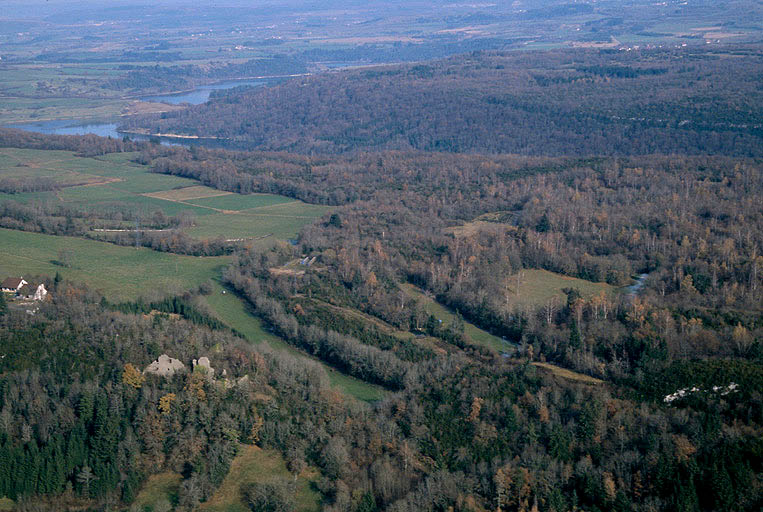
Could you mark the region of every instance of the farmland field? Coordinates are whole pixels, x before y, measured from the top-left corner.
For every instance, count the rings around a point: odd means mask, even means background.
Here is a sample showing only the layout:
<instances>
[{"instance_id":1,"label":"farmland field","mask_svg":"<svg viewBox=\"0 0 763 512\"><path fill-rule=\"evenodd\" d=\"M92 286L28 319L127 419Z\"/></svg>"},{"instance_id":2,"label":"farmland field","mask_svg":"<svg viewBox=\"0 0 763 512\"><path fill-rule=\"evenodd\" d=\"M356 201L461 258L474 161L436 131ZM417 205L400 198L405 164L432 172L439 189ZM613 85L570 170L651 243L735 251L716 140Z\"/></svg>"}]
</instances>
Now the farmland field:
<instances>
[{"instance_id":1,"label":"farmland field","mask_svg":"<svg viewBox=\"0 0 763 512\"><path fill-rule=\"evenodd\" d=\"M197 225L186 231L188 235L198 238L211 238L219 235L231 238L260 238L269 244L274 240L281 239L293 238L306 223L304 218L298 217L262 215L232 214L221 214L206 215L202 218L197 219Z\"/></svg>"},{"instance_id":2,"label":"farmland field","mask_svg":"<svg viewBox=\"0 0 763 512\"><path fill-rule=\"evenodd\" d=\"M24 203L36 201L77 207L95 213L116 208L124 208L143 217L151 216L156 210L172 217L186 211L194 216L194 225L186 230L187 235L198 238L259 239L258 245L272 244L275 240L294 238L303 226L329 211L329 207L307 204L287 197L269 194L241 195L201 186L194 180L174 176L151 173L149 167L132 162L135 153L117 153L91 158L78 156L69 151L58 151L0 148L0 178L43 177L54 179L64 188L56 191L14 194L0 194L0 200L12 200Z\"/></svg>"},{"instance_id":3,"label":"farmland field","mask_svg":"<svg viewBox=\"0 0 763 512\"><path fill-rule=\"evenodd\" d=\"M286 197L267 194L253 194L249 195L229 194L213 197L189 200L192 204L225 210L233 210L237 211L263 207L278 204L297 201Z\"/></svg>"},{"instance_id":4,"label":"farmland field","mask_svg":"<svg viewBox=\"0 0 763 512\"><path fill-rule=\"evenodd\" d=\"M19 149L15 148L0 148L0 177L22 178L27 177L46 177L54 179L63 186L71 184L90 182L103 182L107 174L102 171L98 172L99 167L107 167L104 163L95 159L78 157L68 151Z\"/></svg>"},{"instance_id":5,"label":"farmland field","mask_svg":"<svg viewBox=\"0 0 763 512\"><path fill-rule=\"evenodd\" d=\"M199 185L197 186L190 186L179 189L167 190L151 193L146 193L148 196L171 201L187 201L193 199L198 199L208 197L212 197L233 194L229 192L222 191L204 186Z\"/></svg>"},{"instance_id":6,"label":"farmland field","mask_svg":"<svg viewBox=\"0 0 763 512\"><path fill-rule=\"evenodd\" d=\"M76 238L0 229L0 276L22 275L27 276L42 274L52 276L59 272L64 279L85 284L92 289L101 291L112 301L133 300L141 296L165 295L172 292L183 292L217 276L221 267L229 263L230 257L207 257L203 258L158 252L149 249L118 246L107 243ZM68 251L70 262L70 267L63 267L54 263L60 256L60 251Z\"/></svg>"},{"instance_id":7,"label":"farmland field","mask_svg":"<svg viewBox=\"0 0 763 512\"><path fill-rule=\"evenodd\" d=\"M279 216L299 218L316 217L322 216L331 210L331 207L320 205L304 203L300 201L289 201L262 207L243 210L239 213L245 214L249 214L257 216Z\"/></svg>"}]
</instances>

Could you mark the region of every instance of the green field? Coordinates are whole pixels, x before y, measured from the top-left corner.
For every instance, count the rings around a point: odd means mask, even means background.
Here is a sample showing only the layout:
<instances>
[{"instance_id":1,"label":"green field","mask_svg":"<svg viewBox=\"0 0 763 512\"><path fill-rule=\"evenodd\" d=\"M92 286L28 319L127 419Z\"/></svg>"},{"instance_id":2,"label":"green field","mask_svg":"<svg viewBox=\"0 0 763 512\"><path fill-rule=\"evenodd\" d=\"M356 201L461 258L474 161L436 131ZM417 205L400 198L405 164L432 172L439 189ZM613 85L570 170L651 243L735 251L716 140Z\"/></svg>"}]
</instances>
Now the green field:
<instances>
[{"instance_id":1,"label":"green field","mask_svg":"<svg viewBox=\"0 0 763 512\"><path fill-rule=\"evenodd\" d=\"M228 214L220 213L204 216L196 219L196 226L187 229L185 233L196 238L214 238L218 236L229 238L267 237L266 243L278 239L284 240L295 237L306 223L306 219L301 217L262 215L244 213L240 214Z\"/></svg>"},{"instance_id":2,"label":"green field","mask_svg":"<svg viewBox=\"0 0 763 512\"><path fill-rule=\"evenodd\" d=\"M194 180L178 177L151 173L148 167L129 161L137 155L133 153L118 153L95 157L81 157L70 151L9 148L0 148L0 177L46 176L54 179L63 185L73 182L72 174L79 180L86 178L94 182L111 181L127 191L145 193L147 188L156 187L160 190L196 184Z\"/></svg>"},{"instance_id":3,"label":"green field","mask_svg":"<svg viewBox=\"0 0 763 512\"><path fill-rule=\"evenodd\" d=\"M297 357L304 358L319 362L296 349L271 333L265 330L260 319L252 315L248 310L245 302L230 291L215 283L212 294L203 298L203 299L220 320L243 335L248 340L254 343L268 343L271 347L288 352ZM343 374L320 362L324 366L329 378L332 387L339 390L348 395L363 401L376 401L384 397L385 392L383 388Z\"/></svg>"},{"instance_id":4,"label":"green field","mask_svg":"<svg viewBox=\"0 0 763 512\"><path fill-rule=\"evenodd\" d=\"M512 304L535 307L543 305L554 296L561 300L566 298L565 292L561 291L565 288L573 288L578 290L585 299L603 293L609 295L617 292L617 288L605 283L596 283L539 269L525 269L520 272L518 294L516 286L516 275L509 278L507 282L512 294L510 298Z\"/></svg>"},{"instance_id":5,"label":"green field","mask_svg":"<svg viewBox=\"0 0 763 512\"><path fill-rule=\"evenodd\" d=\"M147 479L137 496L133 504L140 510L148 508L152 510L164 502L171 503L173 496L177 495L182 478L182 474L171 472L153 474Z\"/></svg>"},{"instance_id":6,"label":"green field","mask_svg":"<svg viewBox=\"0 0 763 512\"><path fill-rule=\"evenodd\" d=\"M241 445L239 453L233 461L229 473L211 498L199 507L199 510L217 512L245 512L251 509L242 501L241 490L244 485L252 483L263 483L275 478L280 478L293 481L294 477L288 470L282 456L274 450L265 450L252 445ZM308 468L300 473L296 479L295 511L315 511L320 510L320 498L317 492L313 489L312 484L318 476L318 471Z\"/></svg>"},{"instance_id":7,"label":"green field","mask_svg":"<svg viewBox=\"0 0 763 512\"><path fill-rule=\"evenodd\" d=\"M125 100L68 97L62 98L4 97L0 105L0 116L5 124L64 119L75 119L80 120L112 118L119 115L130 102Z\"/></svg>"},{"instance_id":8,"label":"green field","mask_svg":"<svg viewBox=\"0 0 763 512\"><path fill-rule=\"evenodd\" d=\"M248 195L230 194L228 195L188 200L187 202L201 206L205 206L225 210L231 210L238 211L296 201L283 196L279 196L268 194L254 194Z\"/></svg>"},{"instance_id":9,"label":"green field","mask_svg":"<svg viewBox=\"0 0 763 512\"><path fill-rule=\"evenodd\" d=\"M54 151L8 148L0 148L0 177L46 177L54 179L65 187L55 192L0 194L0 200L12 200L26 203L40 201L70 205L93 212L97 216L98 212L120 208L139 213L145 218L160 210L167 216L175 216L183 212L191 213L195 220L193 227L187 228L186 234L196 238L255 239L255 245L268 245L279 239L294 238L304 225L330 211L329 207L307 204L287 197L269 194L257 194L245 195L221 192L198 186L198 182L187 178L151 173L150 168L131 161L135 153L117 153L92 158L80 157L69 151ZM202 195L216 192L224 195L203 198L183 200L185 188ZM88 185L72 186L84 183Z\"/></svg>"},{"instance_id":10,"label":"green field","mask_svg":"<svg viewBox=\"0 0 763 512\"><path fill-rule=\"evenodd\" d=\"M407 283L400 286L408 295L421 302L426 312L443 322L444 326L448 326L454 321L456 317L454 313L425 294L419 288ZM499 352L505 352L513 347L512 345L464 320L465 327L464 332L473 342Z\"/></svg>"},{"instance_id":11,"label":"green field","mask_svg":"<svg viewBox=\"0 0 763 512\"><path fill-rule=\"evenodd\" d=\"M196 257L157 252L149 249L118 246L112 244L70 237L55 236L4 229L0 229L0 276L6 277L16 275L29 276L41 274L52 276L59 272L64 279L85 284L92 289L100 291L112 301L133 300L141 296L165 296L172 293L185 291L218 276L221 268L230 262L230 257ZM68 252L71 266L67 268L54 264L62 250Z\"/></svg>"},{"instance_id":12,"label":"green field","mask_svg":"<svg viewBox=\"0 0 763 512\"><path fill-rule=\"evenodd\" d=\"M605 283L596 283L558 274L540 269L525 269L520 273L518 294L516 290L516 275L506 279L512 293L510 297L511 304L526 307L540 307L553 297L557 297L562 302L566 297L563 288L573 288L578 290L585 299L603 293L607 295L618 293L618 288L612 286ZM421 301L427 312L442 320L445 325L449 325L455 317L453 313L417 288L409 284L405 284L402 289L411 296ZM465 334L475 342L498 351L505 351L509 345L499 338L465 321Z\"/></svg>"},{"instance_id":13,"label":"green field","mask_svg":"<svg viewBox=\"0 0 763 512\"><path fill-rule=\"evenodd\" d=\"M96 213L101 210L119 206L128 206L132 211L141 213L144 217L149 216L156 211L160 211L169 216L177 215L184 211L200 217L213 213L211 210L171 201L167 201L121 190L112 184L100 186L74 187L61 190L56 195L63 203L87 209Z\"/></svg>"},{"instance_id":14,"label":"green field","mask_svg":"<svg viewBox=\"0 0 763 512\"><path fill-rule=\"evenodd\" d=\"M123 181L115 182L111 185L113 188L127 192L138 194L143 194L162 191L175 188L193 186L196 182L190 179L174 176L150 173L146 173L144 168L138 168L140 174L134 175Z\"/></svg>"},{"instance_id":15,"label":"green field","mask_svg":"<svg viewBox=\"0 0 763 512\"><path fill-rule=\"evenodd\" d=\"M24 149L13 148L0 148L0 177L49 177L64 185L80 182L86 180L103 181L102 176L110 176L109 169L114 163L100 161L94 158L77 157L70 151Z\"/></svg>"},{"instance_id":16,"label":"green field","mask_svg":"<svg viewBox=\"0 0 763 512\"><path fill-rule=\"evenodd\" d=\"M281 348L287 346L281 339L266 330L262 325L260 319L249 312L244 301L235 294L215 281L213 287L213 292L209 295L201 297L202 299L222 322L239 332L249 341L256 344L267 343L276 348Z\"/></svg>"},{"instance_id":17,"label":"green field","mask_svg":"<svg viewBox=\"0 0 763 512\"><path fill-rule=\"evenodd\" d=\"M328 206L303 203L300 201L292 201L274 205L241 211L240 213L261 216L265 215L270 216L281 216L301 218L319 217L330 211L332 207Z\"/></svg>"}]
</instances>

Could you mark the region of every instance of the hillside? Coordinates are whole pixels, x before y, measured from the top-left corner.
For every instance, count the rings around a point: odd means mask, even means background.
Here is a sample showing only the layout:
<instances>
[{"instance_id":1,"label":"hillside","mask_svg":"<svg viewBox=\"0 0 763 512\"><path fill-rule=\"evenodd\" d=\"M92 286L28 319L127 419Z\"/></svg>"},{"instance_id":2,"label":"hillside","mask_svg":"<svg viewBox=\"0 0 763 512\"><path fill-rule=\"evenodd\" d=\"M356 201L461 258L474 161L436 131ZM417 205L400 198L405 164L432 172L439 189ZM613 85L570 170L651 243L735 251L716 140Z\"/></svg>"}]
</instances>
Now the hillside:
<instances>
[{"instance_id":1,"label":"hillside","mask_svg":"<svg viewBox=\"0 0 763 512\"><path fill-rule=\"evenodd\" d=\"M656 49L630 52L607 50L565 50L503 53L479 52L421 64L366 68L292 80L280 86L231 94L185 110L128 119L121 128L137 131L218 137L239 148L303 152L341 153L355 150L412 149L431 151L509 153L536 155L713 154L756 156L762 155L760 71L763 67L763 57L758 49L741 47L710 50L702 48Z\"/></svg>"}]
</instances>

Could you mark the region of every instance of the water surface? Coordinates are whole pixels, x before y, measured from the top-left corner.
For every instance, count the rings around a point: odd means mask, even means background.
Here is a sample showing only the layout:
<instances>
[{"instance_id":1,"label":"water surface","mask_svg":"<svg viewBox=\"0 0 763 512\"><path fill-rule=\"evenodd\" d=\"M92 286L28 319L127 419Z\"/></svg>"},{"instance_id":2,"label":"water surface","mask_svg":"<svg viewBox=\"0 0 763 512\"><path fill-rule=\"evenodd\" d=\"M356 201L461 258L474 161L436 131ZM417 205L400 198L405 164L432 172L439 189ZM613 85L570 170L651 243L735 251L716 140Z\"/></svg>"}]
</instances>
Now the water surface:
<instances>
[{"instance_id":1,"label":"water surface","mask_svg":"<svg viewBox=\"0 0 763 512\"><path fill-rule=\"evenodd\" d=\"M208 101L212 91L229 89L241 86L248 86L252 87L263 86L267 83L266 80L247 81L243 80L231 81L214 84L200 86L190 91L172 94L141 97L140 99L144 101L165 103L175 105L185 103L195 105L202 104Z\"/></svg>"},{"instance_id":2,"label":"water surface","mask_svg":"<svg viewBox=\"0 0 763 512\"><path fill-rule=\"evenodd\" d=\"M73 119L68 120L52 120L10 125L8 127L45 134L68 135L81 135L92 134L104 137L121 138L115 123L85 123L81 120Z\"/></svg>"},{"instance_id":3,"label":"water surface","mask_svg":"<svg viewBox=\"0 0 763 512\"><path fill-rule=\"evenodd\" d=\"M8 125L8 127L45 134L66 135L83 135L92 134L103 137L122 138L126 136L135 141L143 141L150 140L148 136L136 134L119 132L116 123L110 122L101 123L79 119L60 119ZM158 102L170 104L180 104L184 103L196 105L207 102L212 91L230 89L241 86L257 87L279 82L283 79L260 79L258 80L236 80L200 86L191 91L181 93L141 97L142 101ZM191 141L187 140L180 141L174 138L158 137L162 144L187 146L191 144L202 144L217 147L228 147L224 142L200 139Z\"/></svg>"},{"instance_id":4,"label":"water surface","mask_svg":"<svg viewBox=\"0 0 763 512\"><path fill-rule=\"evenodd\" d=\"M637 295L644 285L645 281L649 274L643 273L636 278L635 283L627 287L628 293L629 295L633 296Z\"/></svg>"}]
</instances>

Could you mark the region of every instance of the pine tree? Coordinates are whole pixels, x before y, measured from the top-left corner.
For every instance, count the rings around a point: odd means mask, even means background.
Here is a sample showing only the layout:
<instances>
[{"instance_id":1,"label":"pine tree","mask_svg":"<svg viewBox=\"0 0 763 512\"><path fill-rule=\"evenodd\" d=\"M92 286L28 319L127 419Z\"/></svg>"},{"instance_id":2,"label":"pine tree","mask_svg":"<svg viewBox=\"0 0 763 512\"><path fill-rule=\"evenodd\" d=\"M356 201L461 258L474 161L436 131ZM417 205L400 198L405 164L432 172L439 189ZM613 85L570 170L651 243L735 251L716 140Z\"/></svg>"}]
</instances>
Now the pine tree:
<instances>
[{"instance_id":1,"label":"pine tree","mask_svg":"<svg viewBox=\"0 0 763 512\"><path fill-rule=\"evenodd\" d=\"M92 465L92 469L99 477L92 487L91 491L94 496L99 496L116 487L119 480L119 473L116 467L115 459L118 445L118 418L110 414L108 408L108 401L105 394L99 394L96 400L93 428L93 434L90 440L90 458Z\"/></svg>"},{"instance_id":2,"label":"pine tree","mask_svg":"<svg viewBox=\"0 0 763 512\"><path fill-rule=\"evenodd\" d=\"M570 332L569 341L569 345L574 349L579 349L581 346L581 339L580 332L578 328L577 322L573 319Z\"/></svg>"},{"instance_id":3,"label":"pine tree","mask_svg":"<svg viewBox=\"0 0 763 512\"><path fill-rule=\"evenodd\" d=\"M357 512L375 512L377 509L377 505L373 495L371 492L366 492L363 496L358 504L357 508Z\"/></svg>"},{"instance_id":4,"label":"pine tree","mask_svg":"<svg viewBox=\"0 0 763 512\"><path fill-rule=\"evenodd\" d=\"M66 462L64 466L66 475L70 475L74 472L75 468L82 466L87 458L87 453L86 438L87 434L84 421L80 420L75 427L70 433L67 440L65 454L65 460Z\"/></svg>"},{"instance_id":5,"label":"pine tree","mask_svg":"<svg viewBox=\"0 0 763 512\"><path fill-rule=\"evenodd\" d=\"M94 399L92 394L89 390L85 390L81 395L77 405L77 413L80 418L87 424L91 422L93 418L94 404Z\"/></svg>"},{"instance_id":6,"label":"pine tree","mask_svg":"<svg viewBox=\"0 0 763 512\"><path fill-rule=\"evenodd\" d=\"M10 491L12 462L12 455L9 444L1 439L5 436L0 436L0 497L9 495Z\"/></svg>"},{"instance_id":7,"label":"pine tree","mask_svg":"<svg viewBox=\"0 0 763 512\"><path fill-rule=\"evenodd\" d=\"M541 233L546 232L547 232L551 229L550 222L547 215L548 214L544 214L542 218L539 221L536 226L536 231Z\"/></svg>"},{"instance_id":8,"label":"pine tree","mask_svg":"<svg viewBox=\"0 0 763 512\"><path fill-rule=\"evenodd\" d=\"M732 510L736 500L732 480L725 466L718 464L714 464L712 471L712 478L711 482L715 505L717 510Z\"/></svg>"},{"instance_id":9,"label":"pine tree","mask_svg":"<svg viewBox=\"0 0 763 512\"><path fill-rule=\"evenodd\" d=\"M66 457L63 437L58 433L53 440L54 448L51 477L52 481L51 489L54 494L59 494L63 490L66 480Z\"/></svg>"},{"instance_id":10,"label":"pine tree","mask_svg":"<svg viewBox=\"0 0 763 512\"><path fill-rule=\"evenodd\" d=\"M90 496L90 487L93 482L97 480L97 476L93 472L89 466L86 463L77 474L76 479L80 487L82 495L87 497Z\"/></svg>"},{"instance_id":11,"label":"pine tree","mask_svg":"<svg viewBox=\"0 0 763 512\"><path fill-rule=\"evenodd\" d=\"M10 498L15 500L19 495L23 494L20 482L22 482L25 468L23 467L24 457L23 449L20 446L10 447L9 454L9 458L11 462L10 467L10 480L8 486L8 495Z\"/></svg>"}]
</instances>

